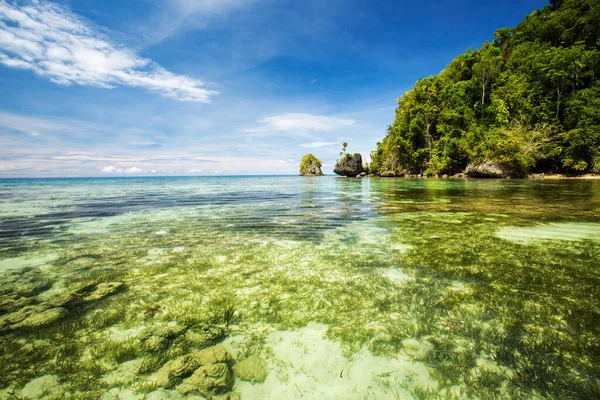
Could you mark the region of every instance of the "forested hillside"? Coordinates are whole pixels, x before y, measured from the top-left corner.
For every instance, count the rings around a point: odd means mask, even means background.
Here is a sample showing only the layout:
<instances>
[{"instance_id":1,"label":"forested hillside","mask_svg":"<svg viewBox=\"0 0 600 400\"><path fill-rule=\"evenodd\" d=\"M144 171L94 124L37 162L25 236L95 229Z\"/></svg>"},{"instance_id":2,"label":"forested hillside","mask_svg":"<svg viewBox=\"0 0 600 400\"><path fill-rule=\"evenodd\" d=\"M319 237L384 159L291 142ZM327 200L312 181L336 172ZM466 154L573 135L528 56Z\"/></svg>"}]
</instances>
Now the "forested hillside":
<instances>
[{"instance_id":1,"label":"forested hillside","mask_svg":"<svg viewBox=\"0 0 600 400\"><path fill-rule=\"evenodd\" d=\"M529 15L516 28L496 30L493 41L484 43L481 48L458 56L438 75L419 80L413 89L400 98L394 121L386 137L372 154L371 171L385 175L400 175L408 173L453 174L463 171L470 164L490 162L501 166L514 176L524 176L531 172L582 173L600 173L600 0L565 0L551 2L548 6Z\"/></svg>"}]
</instances>

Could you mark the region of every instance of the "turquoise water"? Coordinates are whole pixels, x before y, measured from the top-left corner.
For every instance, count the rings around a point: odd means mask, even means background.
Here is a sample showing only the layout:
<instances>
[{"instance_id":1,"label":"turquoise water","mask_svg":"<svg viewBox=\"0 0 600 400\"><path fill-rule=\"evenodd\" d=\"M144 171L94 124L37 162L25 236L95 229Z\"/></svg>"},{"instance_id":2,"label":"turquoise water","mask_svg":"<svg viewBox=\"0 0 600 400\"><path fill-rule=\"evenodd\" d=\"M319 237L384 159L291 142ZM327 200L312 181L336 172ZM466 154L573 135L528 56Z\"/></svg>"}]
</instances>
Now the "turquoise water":
<instances>
[{"instance_id":1,"label":"turquoise water","mask_svg":"<svg viewBox=\"0 0 600 400\"><path fill-rule=\"evenodd\" d=\"M600 398L600 181L346 179L334 177L208 177L186 178L0 180L0 398L184 398L193 398L292 399L517 398ZM192 366L164 381L161 375L173 362L215 347L226 349L226 359Z\"/></svg>"}]
</instances>

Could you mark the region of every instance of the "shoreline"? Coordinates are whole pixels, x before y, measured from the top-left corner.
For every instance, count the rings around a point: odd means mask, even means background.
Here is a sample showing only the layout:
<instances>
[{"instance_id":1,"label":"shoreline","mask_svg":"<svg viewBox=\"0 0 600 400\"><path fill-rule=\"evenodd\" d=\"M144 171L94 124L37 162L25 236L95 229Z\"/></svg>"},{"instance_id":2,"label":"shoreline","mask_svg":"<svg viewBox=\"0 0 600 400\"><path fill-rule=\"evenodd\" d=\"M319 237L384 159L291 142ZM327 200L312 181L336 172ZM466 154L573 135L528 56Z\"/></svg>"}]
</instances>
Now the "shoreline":
<instances>
[{"instance_id":1,"label":"shoreline","mask_svg":"<svg viewBox=\"0 0 600 400\"><path fill-rule=\"evenodd\" d=\"M483 177L451 176L420 176L416 175L400 176L382 176L375 174L369 174L362 176L357 176L357 178L362 177L373 177L387 179L439 179L443 180L454 179L467 179L488 180L501 179L508 180L506 179L521 180L600 180L600 175L589 174L574 176L570 176L562 174L532 174L526 177L514 178L516 177Z\"/></svg>"}]
</instances>

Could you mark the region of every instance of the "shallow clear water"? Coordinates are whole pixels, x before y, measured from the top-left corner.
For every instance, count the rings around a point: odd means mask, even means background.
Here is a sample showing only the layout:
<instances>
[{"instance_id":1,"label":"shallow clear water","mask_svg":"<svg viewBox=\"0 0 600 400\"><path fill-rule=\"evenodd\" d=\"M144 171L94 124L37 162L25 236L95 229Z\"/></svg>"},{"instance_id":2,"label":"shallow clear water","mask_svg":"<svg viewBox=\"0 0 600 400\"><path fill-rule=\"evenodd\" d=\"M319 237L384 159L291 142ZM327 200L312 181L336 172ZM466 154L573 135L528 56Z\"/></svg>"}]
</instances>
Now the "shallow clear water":
<instances>
[{"instance_id":1,"label":"shallow clear water","mask_svg":"<svg viewBox=\"0 0 600 400\"><path fill-rule=\"evenodd\" d=\"M333 177L213 177L195 178L0 180L0 398L47 397L60 393L67 398L179 398L174 384L164 387L155 382L156 371L168 361L210 345L224 346L230 355L229 367L253 354L263 358L268 374L262 383L235 379L228 387L201 393L208 397L221 392L247 399L547 398L600 398L600 213L600 181L582 181L345 179ZM148 332L175 325L183 328L158 347L148 347ZM122 289L98 299L82 301L101 282L123 282ZM212 329L217 333L203 347L193 340L194 334ZM55 300L77 291L78 300ZM40 392L40 376L49 387ZM32 319L16 318L27 311Z\"/></svg>"}]
</instances>

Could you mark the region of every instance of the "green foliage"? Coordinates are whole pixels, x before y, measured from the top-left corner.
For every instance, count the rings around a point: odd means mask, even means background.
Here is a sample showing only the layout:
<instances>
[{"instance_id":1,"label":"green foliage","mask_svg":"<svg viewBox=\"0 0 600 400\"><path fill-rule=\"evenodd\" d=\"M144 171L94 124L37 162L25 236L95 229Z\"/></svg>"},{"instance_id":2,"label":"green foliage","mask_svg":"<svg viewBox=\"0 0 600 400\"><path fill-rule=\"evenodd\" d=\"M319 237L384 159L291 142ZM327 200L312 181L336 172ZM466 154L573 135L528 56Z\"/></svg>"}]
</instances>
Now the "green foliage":
<instances>
[{"instance_id":1,"label":"green foliage","mask_svg":"<svg viewBox=\"0 0 600 400\"><path fill-rule=\"evenodd\" d=\"M587 0L552 1L552 4L527 16L516 28L497 30L493 42L485 42L479 50L470 50L455 58L440 74L419 80L414 87L399 99L394 122L388 129L387 135L372 154L371 172L402 174L425 172L429 175L460 172L471 162L490 160L500 161L520 176L529 172L598 173L600 165L600 87L597 82L600 60L600 3Z\"/></svg>"},{"instance_id":2,"label":"green foliage","mask_svg":"<svg viewBox=\"0 0 600 400\"><path fill-rule=\"evenodd\" d=\"M343 141L342 148L339 154L342 159L346 154L347 156L347 151L348 143Z\"/></svg>"}]
</instances>

